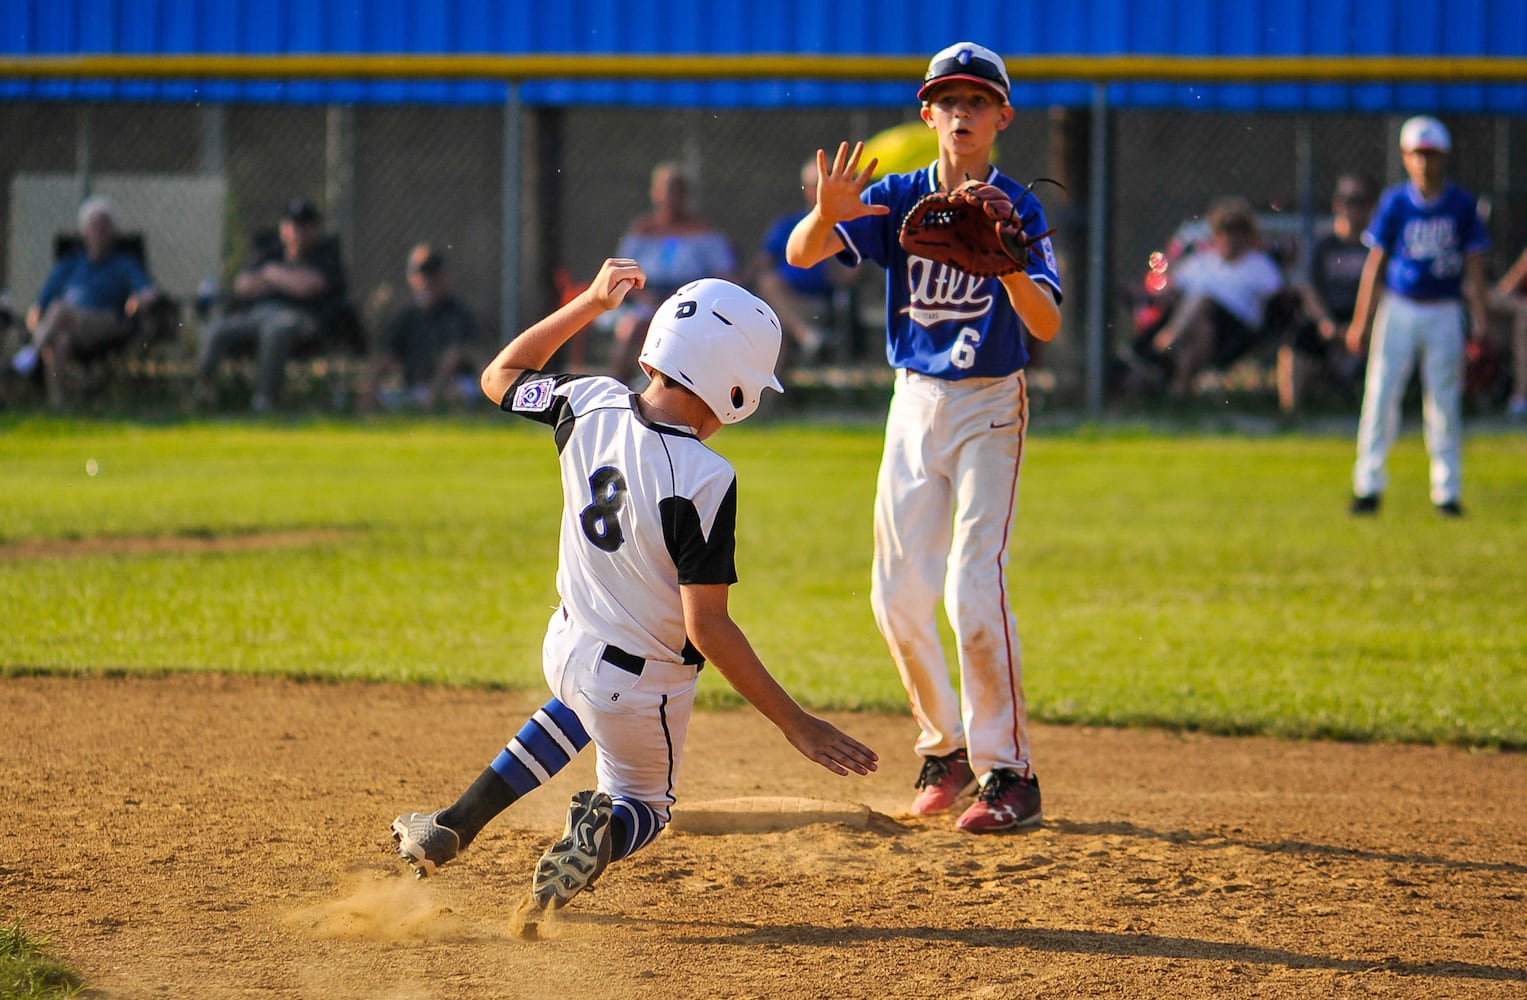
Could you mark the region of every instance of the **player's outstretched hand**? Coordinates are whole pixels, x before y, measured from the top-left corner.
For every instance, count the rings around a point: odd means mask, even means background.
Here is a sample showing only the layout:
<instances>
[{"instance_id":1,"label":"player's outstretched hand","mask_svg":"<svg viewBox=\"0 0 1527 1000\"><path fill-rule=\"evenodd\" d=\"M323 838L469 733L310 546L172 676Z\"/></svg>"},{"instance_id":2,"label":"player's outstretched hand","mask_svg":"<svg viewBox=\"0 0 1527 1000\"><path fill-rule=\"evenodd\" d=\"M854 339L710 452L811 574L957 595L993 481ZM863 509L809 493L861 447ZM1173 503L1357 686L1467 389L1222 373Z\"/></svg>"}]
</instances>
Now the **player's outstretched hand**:
<instances>
[{"instance_id":1,"label":"player's outstretched hand","mask_svg":"<svg viewBox=\"0 0 1527 1000\"><path fill-rule=\"evenodd\" d=\"M790 742L804 756L836 774L845 775L851 772L864 775L877 770L878 755L871 749L822 719L804 713L800 726L786 735Z\"/></svg>"},{"instance_id":2,"label":"player's outstretched hand","mask_svg":"<svg viewBox=\"0 0 1527 1000\"><path fill-rule=\"evenodd\" d=\"M872 182L878 159L872 158L861 171L860 162L864 147L863 141L855 143L851 150L847 141L841 143L829 168L825 150L817 150L818 183L817 188L817 204L819 213L827 222L834 224L868 215L882 215L890 213L889 206L864 204L860 199L861 192Z\"/></svg>"},{"instance_id":3,"label":"player's outstretched hand","mask_svg":"<svg viewBox=\"0 0 1527 1000\"><path fill-rule=\"evenodd\" d=\"M591 301L606 310L614 309L621 304L629 291L645 287L646 276L637 261L627 258L610 258L605 261L589 286L588 291Z\"/></svg>"}]
</instances>

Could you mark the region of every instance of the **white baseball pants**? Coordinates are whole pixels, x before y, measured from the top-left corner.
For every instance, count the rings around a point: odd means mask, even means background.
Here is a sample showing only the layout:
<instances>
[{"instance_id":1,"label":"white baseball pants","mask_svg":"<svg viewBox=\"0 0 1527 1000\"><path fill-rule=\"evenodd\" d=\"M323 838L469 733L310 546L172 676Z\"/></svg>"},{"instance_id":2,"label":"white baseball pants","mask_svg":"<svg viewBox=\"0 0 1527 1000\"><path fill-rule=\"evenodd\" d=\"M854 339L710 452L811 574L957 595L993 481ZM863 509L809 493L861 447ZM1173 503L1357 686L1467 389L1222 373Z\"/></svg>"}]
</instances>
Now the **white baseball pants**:
<instances>
[{"instance_id":1,"label":"white baseball pants","mask_svg":"<svg viewBox=\"0 0 1527 1000\"><path fill-rule=\"evenodd\" d=\"M698 671L696 665L647 659L639 676L605 658L606 643L584 631L559 608L553 613L543 644L543 668L550 690L577 715L596 747L598 789L614 797L629 797L652 807L662 825L668 823L697 685Z\"/></svg>"},{"instance_id":2,"label":"white baseball pants","mask_svg":"<svg viewBox=\"0 0 1527 1000\"><path fill-rule=\"evenodd\" d=\"M1381 495L1387 485L1387 457L1400 429L1402 401L1408 381L1419 355L1423 395L1424 438L1430 461L1430 498L1434 505L1461 499L1461 404L1465 359L1465 315L1461 301L1417 302L1392 293L1384 295L1376 312L1367 368L1353 477L1353 491L1358 496Z\"/></svg>"},{"instance_id":3,"label":"white baseball pants","mask_svg":"<svg viewBox=\"0 0 1527 1000\"><path fill-rule=\"evenodd\" d=\"M889 412L875 504L871 602L874 615L904 684L921 733L914 748L921 754L942 756L965 747L978 777L996 766L1029 772L1030 758L1019 639L1007 596L1007 549L1015 509L1028 406L1024 374L950 382L898 370ZM940 592L958 649L960 691L954 691L935 618Z\"/></svg>"}]
</instances>

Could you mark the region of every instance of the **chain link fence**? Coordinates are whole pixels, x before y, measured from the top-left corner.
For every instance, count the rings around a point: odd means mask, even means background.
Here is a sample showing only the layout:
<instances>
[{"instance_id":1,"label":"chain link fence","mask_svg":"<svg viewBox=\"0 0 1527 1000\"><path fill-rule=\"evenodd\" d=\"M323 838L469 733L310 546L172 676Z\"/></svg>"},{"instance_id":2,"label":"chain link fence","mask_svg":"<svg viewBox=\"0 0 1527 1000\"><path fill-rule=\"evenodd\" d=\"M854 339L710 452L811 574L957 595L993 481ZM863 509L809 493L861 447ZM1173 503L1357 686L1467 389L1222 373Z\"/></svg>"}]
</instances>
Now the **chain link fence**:
<instances>
[{"instance_id":1,"label":"chain link fence","mask_svg":"<svg viewBox=\"0 0 1527 1000\"><path fill-rule=\"evenodd\" d=\"M145 105L12 102L0 104L0 209L7 235L0 247L0 278L17 313L34 300L49 265L53 235L72 228L79 199L92 192L114 197L127 228L145 233L150 267L161 286L187 306L186 351L195 350L194 300L206 280L225 286L291 197L303 195L323 206L326 226L339 236L352 299L374 344L384 321L405 295L404 264L410 246L425 240L445 250L453 286L477 314L487 349L555 306L567 288L591 277L633 218L649 210L649 172L659 161L679 161L693 176L696 209L732 238L741 265L750 262L771 219L802 206L798 170L817 147L870 136L916 119L915 109L724 110L611 107ZM1020 110L998 143L998 166L1019 180L1051 176L1066 186L1038 188L1055 226L1067 296L1063 335L1043 352L1038 368L1060 404L1080 403L1084 384L1088 176L1107 166L1107 253L1103 309L1109 353L1125 345L1147 260L1182 222L1202 216L1217 195L1242 195L1270 216L1325 215L1337 174L1358 169L1387 184L1403 176L1396 147L1400 115L1109 111L1110 154L1107 165L1095 162L1086 149L1090 110ZM1527 240L1527 126L1509 117L1452 117L1455 178L1482 199L1496 245L1490 272L1498 275ZM854 339L833 356L839 363L883 370L876 275L870 274L856 302Z\"/></svg>"}]
</instances>

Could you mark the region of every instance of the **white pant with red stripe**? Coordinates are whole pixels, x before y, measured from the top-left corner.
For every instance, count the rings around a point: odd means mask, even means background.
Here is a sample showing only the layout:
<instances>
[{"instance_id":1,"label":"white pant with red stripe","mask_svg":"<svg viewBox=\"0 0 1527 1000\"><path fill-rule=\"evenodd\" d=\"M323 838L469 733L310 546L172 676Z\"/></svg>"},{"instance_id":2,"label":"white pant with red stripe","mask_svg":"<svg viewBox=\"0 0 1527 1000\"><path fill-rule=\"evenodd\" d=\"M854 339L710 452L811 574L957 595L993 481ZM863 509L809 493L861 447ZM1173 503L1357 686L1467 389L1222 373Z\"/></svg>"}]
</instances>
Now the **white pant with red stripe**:
<instances>
[{"instance_id":1,"label":"white pant with red stripe","mask_svg":"<svg viewBox=\"0 0 1527 1000\"><path fill-rule=\"evenodd\" d=\"M1354 494L1365 496L1381 494L1387 485L1387 456L1400 428L1401 404L1406 386L1419 356L1423 394L1424 439L1430 459L1430 498L1435 505L1461 499L1461 404L1465 359L1465 317L1462 302L1453 299L1420 303L1389 292L1381 301L1376 312L1368 361L1353 478Z\"/></svg>"},{"instance_id":2,"label":"white pant with red stripe","mask_svg":"<svg viewBox=\"0 0 1527 1000\"><path fill-rule=\"evenodd\" d=\"M1014 516L1028 405L1024 375L949 381L898 371L889 412L875 505L871 602L875 618L903 681L921 733L915 748L921 755L945 755L965 746L977 776L999 766L1029 773L1030 757L1019 641L1007 594L1007 549ZM958 646L960 691L954 691L935 620L940 594Z\"/></svg>"}]
</instances>

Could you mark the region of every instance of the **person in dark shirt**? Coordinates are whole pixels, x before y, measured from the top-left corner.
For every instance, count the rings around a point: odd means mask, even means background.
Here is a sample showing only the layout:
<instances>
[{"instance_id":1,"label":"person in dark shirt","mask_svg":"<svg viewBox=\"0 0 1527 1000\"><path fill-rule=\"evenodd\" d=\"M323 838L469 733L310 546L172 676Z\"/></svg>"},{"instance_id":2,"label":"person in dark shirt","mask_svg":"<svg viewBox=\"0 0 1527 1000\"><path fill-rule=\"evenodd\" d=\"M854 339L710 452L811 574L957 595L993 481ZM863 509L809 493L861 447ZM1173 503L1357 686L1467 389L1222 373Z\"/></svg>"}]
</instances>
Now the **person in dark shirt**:
<instances>
[{"instance_id":1,"label":"person in dark shirt","mask_svg":"<svg viewBox=\"0 0 1527 1000\"><path fill-rule=\"evenodd\" d=\"M380 402L394 409L398 402L432 412L446 403L467 398L454 391L463 377L473 400L478 394L477 376L486 362L477 340L477 327L472 313L451 290L442 252L423 242L413 248L408 257L406 276L412 298L390 319L383 336L383 351L376 364L369 402ZM403 386L402 400L384 390L384 383L400 378Z\"/></svg>"},{"instance_id":2,"label":"person in dark shirt","mask_svg":"<svg viewBox=\"0 0 1527 1000\"><path fill-rule=\"evenodd\" d=\"M1361 236L1371 217L1380 188L1375 180L1362 173L1347 173L1338 178L1333 197L1333 231L1317 240L1312 249L1308 279L1298 287L1304 320L1293 325L1278 351L1277 376L1280 408L1286 413L1295 413L1311 376L1324 370L1339 383L1354 390L1360 385L1363 369L1361 357L1345 350L1346 330L1351 321L1368 249Z\"/></svg>"},{"instance_id":3,"label":"person in dark shirt","mask_svg":"<svg viewBox=\"0 0 1527 1000\"><path fill-rule=\"evenodd\" d=\"M119 229L114 208L106 198L90 197L80 207L78 219L82 248L56 262L27 318L31 338L12 359L13 370L29 375L41 364L51 408L67 408L80 375L80 363L126 342L130 331L127 318L158 295L141 261L117 247Z\"/></svg>"},{"instance_id":4,"label":"person in dark shirt","mask_svg":"<svg viewBox=\"0 0 1527 1000\"><path fill-rule=\"evenodd\" d=\"M260 248L254 261L236 277L233 290L234 301L227 313L204 330L197 367L196 399L206 405L215 397L214 382L221 363L232 350L255 347L258 363L258 376L250 407L257 412L267 412L279 401L287 359L294 347L320 336L322 320L327 309L344 294L344 278L336 241L323 237L320 211L306 198L294 198L287 206L279 227L279 243Z\"/></svg>"},{"instance_id":5,"label":"person in dark shirt","mask_svg":"<svg viewBox=\"0 0 1527 1000\"><path fill-rule=\"evenodd\" d=\"M1508 345L1512 366L1511 395L1507 405L1507 417L1514 423L1527 422L1527 248L1524 248L1513 264L1488 292L1488 311L1503 318L1510 324Z\"/></svg>"}]
</instances>

